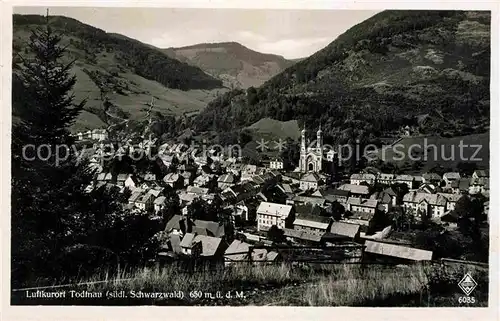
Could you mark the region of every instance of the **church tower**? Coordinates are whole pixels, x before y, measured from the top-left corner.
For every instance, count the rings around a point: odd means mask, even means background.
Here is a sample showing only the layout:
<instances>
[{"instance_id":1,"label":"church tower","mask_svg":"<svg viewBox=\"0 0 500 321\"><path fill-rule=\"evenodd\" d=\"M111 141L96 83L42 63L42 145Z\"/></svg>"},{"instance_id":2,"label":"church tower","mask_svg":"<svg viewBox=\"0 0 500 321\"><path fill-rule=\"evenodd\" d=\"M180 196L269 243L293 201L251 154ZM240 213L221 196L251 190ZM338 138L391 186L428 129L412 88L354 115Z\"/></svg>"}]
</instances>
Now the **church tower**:
<instances>
[{"instance_id":1,"label":"church tower","mask_svg":"<svg viewBox=\"0 0 500 321\"><path fill-rule=\"evenodd\" d=\"M316 151L317 156L316 165L316 171L318 172L322 170L323 154L323 137L321 127L321 123L317 132Z\"/></svg>"},{"instance_id":2,"label":"church tower","mask_svg":"<svg viewBox=\"0 0 500 321\"><path fill-rule=\"evenodd\" d=\"M302 131L301 132L301 147L300 151L299 168L301 172L306 172L306 156L307 152L306 141L306 129L304 124L304 127Z\"/></svg>"}]
</instances>

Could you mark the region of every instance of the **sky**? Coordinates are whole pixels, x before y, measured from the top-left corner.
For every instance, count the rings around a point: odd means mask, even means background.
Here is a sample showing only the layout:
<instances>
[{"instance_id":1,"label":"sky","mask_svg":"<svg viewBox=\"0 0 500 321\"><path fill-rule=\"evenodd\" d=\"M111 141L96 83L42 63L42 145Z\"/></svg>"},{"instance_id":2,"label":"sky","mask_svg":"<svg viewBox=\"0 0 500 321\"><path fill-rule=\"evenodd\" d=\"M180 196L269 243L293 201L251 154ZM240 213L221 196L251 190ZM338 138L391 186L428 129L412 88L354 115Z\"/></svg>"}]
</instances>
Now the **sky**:
<instances>
[{"instance_id":1,"label":"sky","mask_svg":"<svg viewBox=\"0 0 500 321\"><path fill-rule=\"evenodd\" d=\"M206 8L202 9L188 8L175 9L171 8L119 8L65 7L48 8L51 15L64 15L109 32L118 33L161 48L186 46L201 43L210 43L236 41L249 48L260 52L281 55L288 59L307 57L326 46L338 36L351 27L374 15L378 11L358 10L300 10L212 9ZM47 7L15 7L13 13L28 14L45 14Z\"/></svg>"}]
</instances>

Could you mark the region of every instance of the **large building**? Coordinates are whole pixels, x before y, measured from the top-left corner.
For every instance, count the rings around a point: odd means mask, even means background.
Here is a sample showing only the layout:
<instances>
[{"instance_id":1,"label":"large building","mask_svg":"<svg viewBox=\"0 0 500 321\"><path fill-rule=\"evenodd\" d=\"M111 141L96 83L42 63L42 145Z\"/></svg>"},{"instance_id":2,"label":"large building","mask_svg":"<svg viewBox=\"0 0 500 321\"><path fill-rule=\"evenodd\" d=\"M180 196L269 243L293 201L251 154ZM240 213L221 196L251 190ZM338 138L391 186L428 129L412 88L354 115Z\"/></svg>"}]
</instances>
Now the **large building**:
<instances>
[{"instance_id":1,"label":"large building","mask_svg":"<svg viewBox=\"0 0 500 321\"><path fill-rule=\"evenodd\" d=\"M262 202L257 210L257 231L267 230L273 225L275 225L282 230L285 226L285 221L292 212L292 207L293 206L267 202Z\"/></svg>"},{"instance_id":2,"label":"large building","mask_svg":"<svg viewBox=\"0 0 500 321\"><path fill-rule=\"evenodd\" d=\"M323 141L321 125L317 132L316 147L310 147L306 146L306 129L304 128L301 133L301 146L299 164L299 171L303 173L310 172L318 172L322 171L323 153Z\"/></svg>"}]
</instances>

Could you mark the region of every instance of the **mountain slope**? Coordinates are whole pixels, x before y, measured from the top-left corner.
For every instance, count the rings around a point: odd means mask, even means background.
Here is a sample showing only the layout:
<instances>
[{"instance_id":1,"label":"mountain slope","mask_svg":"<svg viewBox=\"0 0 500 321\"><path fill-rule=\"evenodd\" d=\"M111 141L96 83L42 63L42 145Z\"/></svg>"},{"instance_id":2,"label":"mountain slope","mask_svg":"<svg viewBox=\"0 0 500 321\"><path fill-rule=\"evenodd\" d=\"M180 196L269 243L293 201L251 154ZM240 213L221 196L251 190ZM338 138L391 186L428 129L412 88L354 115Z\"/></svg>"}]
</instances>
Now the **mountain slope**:
<instances>
[{"instance_id":1,"label":"mountain slope","mask_svg":"<svg viewBox=\"0 0 500 321\"><path fill-rule=\"evenodd\" d=\"M61 45L68 47L63 58L66 62L77 60L71 71L77 76L77 82L73 90L77 101L87 99L85 110L78 118L73 130L81 130L105 127L123 119L143 121L146 114L144 110L145 105L155 98L155 113L180 115L197 112L205 107L207 103L219 94L225 91L221 81L207 74L200 69L170 58L157 49L127 37L108 33L70 18L59 16L53 16L48 19L52 28L63 33ZM46 18L38 15L14 15L13 54L14 73L18 73L22 61L19 56L29 57L30 53L27 46L32 29L45 26ZM13 112L16 117L15 108Z\"/></svg>"},{"instance_id":2,"label":"mountain slope","mask_svg":"<svg viewBox=\"0 0 500 321\"><path fill-rule=\"evenodd\" d=\"M399 128L408 125L414 127L422 134L464 135L488 130L489 123L490 12L438 11L384 11L351 28L317 53L297 63L271 79L252 93L236 90L214 100L198 117L195 122L198 129L218 128L222 131L246 126L266 117L284 121L296 119L306 123L308 128L315 128L321 122L326 139L343 142L358 138L374 141L378 137L385 135L396 135Z\"/></svg>"},{"instance_id":3,"label":"mountain slope","mask_svg":"<svg viewBox=\"0 0 500 321\"><path fill-rule=\"evenodd\" d=\"M222 43L200 44L178 48L168 48L163 50L167 55L178 60L200 68L209 74L223 81L226 86L232 88L247 88L251 86L258 87L275 75L292 65L295 62L287 60L281 56L270 54L265 54L254 51L236 42L226 42Z\"/></svg>"}]
</instances>

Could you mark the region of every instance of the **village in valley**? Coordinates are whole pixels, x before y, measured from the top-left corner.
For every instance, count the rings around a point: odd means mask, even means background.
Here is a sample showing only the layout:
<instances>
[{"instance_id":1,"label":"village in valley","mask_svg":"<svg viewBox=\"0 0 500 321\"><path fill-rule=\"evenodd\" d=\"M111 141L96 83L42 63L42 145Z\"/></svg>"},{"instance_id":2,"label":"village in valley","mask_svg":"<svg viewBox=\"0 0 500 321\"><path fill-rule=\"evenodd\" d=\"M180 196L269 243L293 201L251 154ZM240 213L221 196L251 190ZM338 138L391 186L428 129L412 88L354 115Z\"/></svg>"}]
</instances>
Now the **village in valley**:
<instances>
[{"instance_id":1,"label":"village in valley","mask_svg":"<svg viewBox=\"0 0 500 321\"><path fill-rule=\"evenodd\" d=\"M95 173L93 183L87 187L87 193L100 188L117 189L122 196L123 205L131 214L148 215L161 223L161 231L155 235L161 243L156 262L200 261L226 265L242 262L336 262L382 262L402 264L443 258L443 254L416 246L404 236L415 231L425 231L429 223L448 231L458 230L464 211L476 211L483 225L488 223L489 173L487 169L472 169L465 172L451 171L440 174L432 172L392 174L368 165L354 173L337 172L337 151L327 149L323 144L321 127L316 133L316 139L311 145L305 128L301 133L298 166L289 170L285 160L278 156L266 159L259 164L250 164L239 155L207 148L201 149L188 145L189 139L162 142L145 134L124 144L113 144L104 128L79 134L76 140L90 142L92 147L86 150L86 156ZM148 156L147 160L130 161L137 153Z\"/></svg>"}]
</instances>

